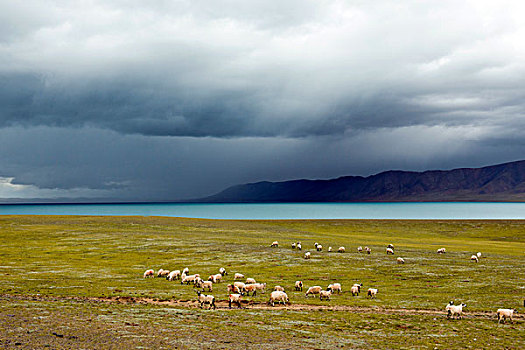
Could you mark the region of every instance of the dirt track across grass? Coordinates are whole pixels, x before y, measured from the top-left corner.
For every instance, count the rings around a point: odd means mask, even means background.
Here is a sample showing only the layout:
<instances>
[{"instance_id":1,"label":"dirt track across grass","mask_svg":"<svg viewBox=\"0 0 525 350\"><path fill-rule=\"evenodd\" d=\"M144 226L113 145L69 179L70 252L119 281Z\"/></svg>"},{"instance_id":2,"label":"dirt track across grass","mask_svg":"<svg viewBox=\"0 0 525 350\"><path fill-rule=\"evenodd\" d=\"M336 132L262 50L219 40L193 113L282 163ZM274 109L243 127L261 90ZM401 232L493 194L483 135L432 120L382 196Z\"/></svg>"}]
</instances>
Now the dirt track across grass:
<instances>
[{"instance_id":1,"label":"dirt track across grass","mask_svg":"<svg viewBox=\"0 0 525 350\"><path fill-rule=\"evenodd\" d=\"M291 304L284 305L280 304L273 306L268 303L260 303L246 300L242 300L241 309L283 310L304 311L312 310L341 311L356 313L396 314L403 315L438 315L442 316L446 315L446 311L427 309L384 308L376 307L362 307L338 305L334 306L329 304L325 305ZM122 297L118 296L112 297L51 297L36 295L38 296L24 296L2 295L0 299L9 299L41 301L56 301L73 300L79 302L134 304L143 304L158 305L191 308L200 308L198 300L159 300L154 298L140 297ZM463 311L463 317L468 318L483 318L485 319L496 318L495 312L473 312ZM229 305L228 301L216 301L216 309L229 309ZM514 314L514 319L524 319L525 315L518 315ZM231 307L238 309L237 303Z\"/></svg>"}]
</instances>

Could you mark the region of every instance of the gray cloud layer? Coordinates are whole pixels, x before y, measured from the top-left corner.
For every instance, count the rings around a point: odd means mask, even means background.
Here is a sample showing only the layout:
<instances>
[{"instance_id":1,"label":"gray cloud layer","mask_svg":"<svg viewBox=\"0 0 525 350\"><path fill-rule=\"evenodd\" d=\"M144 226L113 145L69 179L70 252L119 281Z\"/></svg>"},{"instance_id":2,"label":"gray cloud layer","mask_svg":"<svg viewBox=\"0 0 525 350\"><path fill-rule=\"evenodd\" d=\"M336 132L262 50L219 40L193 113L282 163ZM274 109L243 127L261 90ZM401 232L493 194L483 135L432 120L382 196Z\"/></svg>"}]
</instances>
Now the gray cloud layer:
<instances>
[{"instance_id":1,"label":"gray cloud layer","mask_svg":"<svg viewBox=\"0 0 525 350\"><path fill-rule=\"evenodd\" d=\"M34 1L1 3L0 11L0 176L22 184L48 188L108 190L117 197L167 199L204 195L236 182L304 177L329 177L355 173L366 174L390 168L418 169L475 166L523 158L525 121L525 6L519 1L400 1L285 1L278 4L261 1L242 2L174 1L113 1L87 3Z\"/></svg>"}]
</instances>

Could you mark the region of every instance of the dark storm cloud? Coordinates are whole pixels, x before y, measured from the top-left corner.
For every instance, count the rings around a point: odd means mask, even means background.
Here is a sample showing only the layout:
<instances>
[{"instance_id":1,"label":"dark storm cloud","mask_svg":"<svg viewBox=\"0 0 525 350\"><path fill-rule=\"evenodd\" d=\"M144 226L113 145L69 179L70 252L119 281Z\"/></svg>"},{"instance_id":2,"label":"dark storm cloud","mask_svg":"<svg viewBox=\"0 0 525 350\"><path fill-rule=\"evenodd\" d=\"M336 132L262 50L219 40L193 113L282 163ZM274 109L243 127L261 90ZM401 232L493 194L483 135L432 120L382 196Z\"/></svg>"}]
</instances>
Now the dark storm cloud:
<instances>
[{"instance_id":1,"label":"dark storm cloud","mask_svg":"<svg viewBox=\"0 0 525 350\"><path fill-rule=\"evenodd\" d=\"M520 1L432 1L423 3L408 1L284 1L278 5L264 1L227 1L218 3L206 1L94 1L87 5L68 1L46 2L28 0L23 2L4 2L0 6L0 180L0 198L4 193L58 197L64 194L141 199L167 199L202 196L239 182L296 178L325 178L351 174L367 174L392 168L417 170L484 165L523 158L523 131L525 127L525 8Z\"/></svg>"}]
</instances>

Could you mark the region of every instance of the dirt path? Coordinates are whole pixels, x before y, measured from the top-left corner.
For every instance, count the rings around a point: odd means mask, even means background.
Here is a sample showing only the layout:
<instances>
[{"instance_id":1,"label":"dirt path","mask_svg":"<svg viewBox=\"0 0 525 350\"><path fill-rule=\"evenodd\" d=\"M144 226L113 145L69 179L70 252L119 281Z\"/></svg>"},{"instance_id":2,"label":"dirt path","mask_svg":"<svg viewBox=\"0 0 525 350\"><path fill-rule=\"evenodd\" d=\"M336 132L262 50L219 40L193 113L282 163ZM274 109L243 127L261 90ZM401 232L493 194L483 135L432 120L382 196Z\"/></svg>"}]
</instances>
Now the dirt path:
<instances>
[{"instance_id":1,"label":"dirt path","mask_svg":"<svg viewBox=\"0 0 525 350\"><path fill-rule=\"evenodd\" d=\"M445 316L446 312L441 310L429 309L379 308L381 307L363 307L339 305L319 305L297 304L278 305L272 306L267 303L259 303L246 300L242 300L242 309L252 309L271 310L275 309L282 310L297 310L301 311L314 310L343 311L355 313L397 314L414 315L434 315ZM141 297L121 297L117 296L113 297L59 297L39 296L1 295L0 300L4 299L53 301L72 300L82 302L99 302L129 304L146 304L195 308L199 308L199 304L197 300L158 300L153 298ZM496 318L495 312L469 312L465 311L462 315L466 318ZM229 309L228 301L217 301L216 304L217 309ZM525 315L515 314L513 319L524 319ZM233 308L237 308L237 305L232 305Z\"/></svg>"}]
</instances>

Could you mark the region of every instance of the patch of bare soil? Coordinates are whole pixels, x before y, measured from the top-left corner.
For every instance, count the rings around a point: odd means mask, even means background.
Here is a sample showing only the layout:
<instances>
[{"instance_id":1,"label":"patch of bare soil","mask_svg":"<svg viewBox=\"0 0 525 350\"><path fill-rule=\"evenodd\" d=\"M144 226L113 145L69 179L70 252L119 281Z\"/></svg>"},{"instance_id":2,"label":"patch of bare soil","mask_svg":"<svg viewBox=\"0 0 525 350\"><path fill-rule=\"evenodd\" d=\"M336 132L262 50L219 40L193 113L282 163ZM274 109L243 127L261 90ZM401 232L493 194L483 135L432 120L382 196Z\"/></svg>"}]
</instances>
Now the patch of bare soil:
<instances>
[{"instance_id":1,"label":"patch of bare soil","mask_svg":"<svg viewBox=\"0 0 525 350\"><path fill-rule=\"evenodd\" d=\"M337 306L329 305L288 304L285 305L279 304L272 305L268 303L260 303L247 300L242 300L241 305L241 309L257 309L270 310L274 309L281 310L295 310L300 311L317 310L342 311L356 313L395 314L412 315L446 315L445 311L430 309L381 308L379 307L362 307L338 305ZM0 299L5 298L10 298L22 300L41 300L50 301L71 300L89 302L122 303L123 304L146 304L170 306L193 308L199 308L201 304L196 300L178 300L174 299L168 300L159 300L154 298L142 297L117 296L111 297L51 297L36 295L38 296L25 296L3 295ZM490 311L482 312L472 312L464 311L462 317L469 318L496 318L495 313ZM229 305L228 301L216 301L216 309L229 309ZM525 319L524 315L515 314L513 319ZM238 304L233 304L231 308L239 308Z\"/></svg>"}]
</instances>

